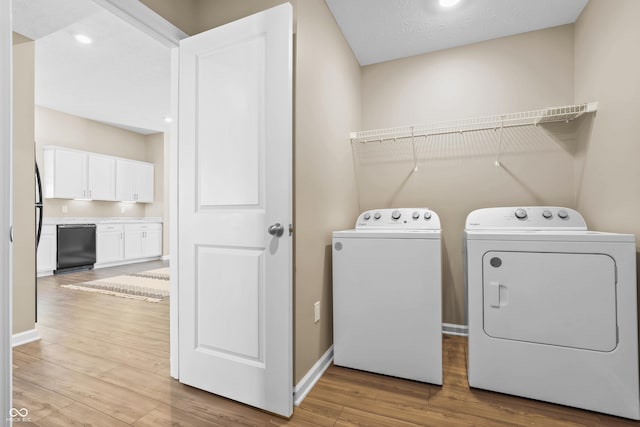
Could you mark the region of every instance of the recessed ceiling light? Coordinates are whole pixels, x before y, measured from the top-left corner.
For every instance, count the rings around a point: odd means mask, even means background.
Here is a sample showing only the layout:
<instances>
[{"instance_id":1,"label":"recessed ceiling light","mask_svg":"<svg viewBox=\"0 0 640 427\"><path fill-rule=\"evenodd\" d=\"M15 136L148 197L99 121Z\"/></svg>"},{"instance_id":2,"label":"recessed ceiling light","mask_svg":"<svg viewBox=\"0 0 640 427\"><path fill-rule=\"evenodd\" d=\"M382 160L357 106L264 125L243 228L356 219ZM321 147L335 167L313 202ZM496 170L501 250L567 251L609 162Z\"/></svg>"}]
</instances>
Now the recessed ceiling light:
<instances>
[{"instance_id":1,"label":"recessed ceiling light","mask_svg":"<svg viewBox=\"0 0 640 427\"><path fill-rule=\"evenodd\" d=\"M167 116L165 116L164 119L165 122L168 123L172 123L173 119L171 117Z\"/></svg>"},{"instance_id":2,"label":"recessed ceiling light","mask_svg":"<svg viewBox=\"0 0 640 427\"><path fill-rule=\"evenodd\" d=\"M76 34L75 37L76 41L82 44L90 44L92 43L92 39L89 37L85 35L81 34Z\"/></svg>"},{"instance_id":3,"label":"recessed ceiling light","mask_svg":"<svg viewBox=\"0 0 640 427\"><path fill-rule=\"evenodd\" d=\"M440 5L443 7L451 7L457 4L461 0L439 0Z\"/></svg>"}]
</instances>

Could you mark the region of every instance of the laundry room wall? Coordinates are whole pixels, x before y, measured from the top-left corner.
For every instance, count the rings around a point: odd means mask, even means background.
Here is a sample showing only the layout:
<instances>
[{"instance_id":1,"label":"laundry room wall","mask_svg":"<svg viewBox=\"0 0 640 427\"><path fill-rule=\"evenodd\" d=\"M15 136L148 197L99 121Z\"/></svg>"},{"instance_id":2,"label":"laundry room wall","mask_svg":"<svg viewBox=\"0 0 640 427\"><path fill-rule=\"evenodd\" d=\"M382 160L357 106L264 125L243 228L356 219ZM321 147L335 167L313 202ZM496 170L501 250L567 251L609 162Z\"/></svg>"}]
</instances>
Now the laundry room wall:
<instances>
[{"instance_id":1,"label":"laundry room wall","mask_svg":"<svg viewBox=\"0 0 640 427\"><path fill-rule=\"evenodd\" d=\"M35 213L34 121L35 42L13 32L13 164L21 166L13 168L13 223L14 233L13 256L13 334L34 330L35 324Z\"/></svg>"},{"instance_id":2,"label":"laundry room wall","mask_svg":"<svg viewBox=\"0 0 640 427\"><path fill-rule=\"evenodd\" d=\"M294 379L297 384L314 364L333 345L332 300L332 231L353 228L358 214L357 197L348 132L361 126L361 71L357 61L324 1L298 1L297 52L295 76L295 158L294 162L295 236L295 362ZM321 316L319 323L314 323L314 304L317 300L321 302Z\"/></svg>"},{"instance_id":3,"label":"laundry room wall","mask_svg":"<svg viewBox=\"0 0 640 427\"><path fill-rule=\"evenodd\" d=\"M196 5L200 0L141 0L139 1L148 7L180 29L188 35L193 35L199 32L197 29L197 22Z\"/></svg>"},{"instance_id":4,"label":"laundry room wall","mask_svg":"<svg viewBox=\"0 0 640 427\"><path fill-rule=\"evenodd\" d=\"M640 3L636 0L590 0L575 25L575 96L578 103L590 98L599 101L598 111L591 128L587 129L588 138L580 159L579 180L577 190L577 208L585 217L591 229L610 232L633 233L640 239L640 222L638 215L640 208L640 169L637 164L640 157L640 105L637 101L640 96L640 58L637 53L640 30L637 20L640 15Z\"/></svg>"},{"instance_id":5,"label":"laundry room wall","mask_svg":"<svg viewBox=\"0 0 640 427\"><path fill-rule=\"evenodd\" d=\"M294 7L294 12L293 16L294 24L294 34L296 30L296 19L297 0L288 1L282 0L195 0L196 12L196 28L198 33L217 27L236 20L287 2L291 3Z\"/></svg>"},{"instance_id":6,"label":"laundry room wall","mask_svg":"<svg viewBox=\"0 0 640 427\"><path fill-rule=\"evenodd\" d=\"M391 207L429 207L440 215L443 232L443 319L445 323L465 324L462 242L465 217L474 209L493 206L555 205L574 207L574 155L577 148L572 124L511 129L503 133L502 167L494 166L500 132L491 130L417 140L418 173L411 173L414 166L410 141L375 143L355 146L360 210ZM572 104L574 100L574 25L566 25L388 62L362 67L362 129L374 129L523 111Z\"/></svg>"}]
</instances>

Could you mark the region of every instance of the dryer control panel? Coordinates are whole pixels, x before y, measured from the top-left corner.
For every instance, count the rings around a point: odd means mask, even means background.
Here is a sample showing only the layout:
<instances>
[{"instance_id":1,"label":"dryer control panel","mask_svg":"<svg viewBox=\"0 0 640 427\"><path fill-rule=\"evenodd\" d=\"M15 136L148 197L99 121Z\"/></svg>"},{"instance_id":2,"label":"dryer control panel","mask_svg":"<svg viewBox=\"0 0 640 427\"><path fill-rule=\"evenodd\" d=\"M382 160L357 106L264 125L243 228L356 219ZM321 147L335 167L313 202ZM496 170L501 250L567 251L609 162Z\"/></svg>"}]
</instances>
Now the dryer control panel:
<instances>
[{"instance_id":1,"label":"dryer control panel","mask_svg":"<svg viewBox=\"0 0 640 427\"><path fill-rule=\"evenodd\" d=\"M377 209L366 211L360 214L356 223L356 229L366 229L370 228L381 229L400 229L431 230L440 230L441 228L439 217L435 212L427 208L394 208L390 209Z\"/></svg>"},{"instance_id":2,"label":"dryer control panel","mask_svg":"<svg viewBox=\"0 0 640 427\"><path fill-rule=\"evenodd\" d=\"M551 229L556 230L587 230L586 222L582 216L576 211L571 208L543 206L530 206L528 207L506 207L486 208L473 211L467 216L465 228L468 230L516 229L545 230Z\"/></svg>"}]
</instances>

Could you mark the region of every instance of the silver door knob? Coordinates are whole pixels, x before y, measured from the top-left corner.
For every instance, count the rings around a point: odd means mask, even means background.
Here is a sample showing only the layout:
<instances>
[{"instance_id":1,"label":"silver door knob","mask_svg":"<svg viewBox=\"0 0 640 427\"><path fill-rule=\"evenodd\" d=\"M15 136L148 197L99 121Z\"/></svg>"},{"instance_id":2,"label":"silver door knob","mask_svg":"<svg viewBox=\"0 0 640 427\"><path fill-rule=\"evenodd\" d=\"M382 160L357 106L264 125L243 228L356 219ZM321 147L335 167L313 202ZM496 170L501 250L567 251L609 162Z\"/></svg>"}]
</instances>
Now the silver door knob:
<instances>
[{"instance_id":1,"label":"silver door knob","mask_svg":"<svg viewBox=\"0 0 640 427\"><path fill-rule=\"evenodd\" d=\"M284 228L280 223L276 223L268 227L268 233L273 236L280 237L284 234Z\"/></svg>"}]
</instances>

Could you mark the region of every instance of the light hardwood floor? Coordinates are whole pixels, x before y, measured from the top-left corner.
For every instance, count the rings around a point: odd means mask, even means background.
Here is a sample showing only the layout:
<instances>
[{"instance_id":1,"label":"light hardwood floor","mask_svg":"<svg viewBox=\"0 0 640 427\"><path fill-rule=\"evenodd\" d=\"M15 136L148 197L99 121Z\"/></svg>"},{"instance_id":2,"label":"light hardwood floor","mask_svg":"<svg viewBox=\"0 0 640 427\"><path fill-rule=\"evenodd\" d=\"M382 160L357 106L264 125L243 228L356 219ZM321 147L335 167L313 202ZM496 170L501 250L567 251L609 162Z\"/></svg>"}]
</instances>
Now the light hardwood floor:
<instances>
[{"instance_id":1,"label":"light hardwood floor","mask_svg":"<svg viewBox=\"0 0 640 427\"><path fill-rule=\"evenodd\" d=\"M60 288L60 284L79 282L162 267L159 261L39 279L39 329L43 340L14 348L14 408L28 408L31 425L44 426L237 426L289 425L293 426L631 426L639 423L595 413L469 388L466 381L466 340L462 337L444 336L444 385L440 387L331 366L300 407L296 407L291 420L286 420L181 384L169 377L168 302L152 303Z\"/></svg>"}]
</instances>

